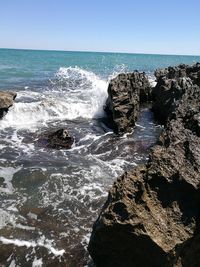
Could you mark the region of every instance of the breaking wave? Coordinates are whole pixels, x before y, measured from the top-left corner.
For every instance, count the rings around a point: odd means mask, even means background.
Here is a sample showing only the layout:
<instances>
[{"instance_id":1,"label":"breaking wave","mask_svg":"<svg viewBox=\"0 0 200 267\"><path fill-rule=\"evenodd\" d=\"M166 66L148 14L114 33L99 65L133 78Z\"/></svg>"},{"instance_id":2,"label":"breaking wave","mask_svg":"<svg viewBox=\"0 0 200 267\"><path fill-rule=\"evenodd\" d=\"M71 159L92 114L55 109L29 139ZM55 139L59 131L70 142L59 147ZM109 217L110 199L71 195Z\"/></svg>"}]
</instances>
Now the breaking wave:
<instances>
[{"instance_id":1,"label":"breaking wave","mask_svg":"<svg viewBox=\"0 0 200 267\"><path fill-rule=\"evenodd\" d=\"M50 121L59 120L72 120L78 118L96 118L104 116L103 106L107 97L107 82L96 75L93 72L87 71L77 67L69 67L67 68L61 67L50 82L49 89L38 93L27 91L20 91L18 94L17 101L4 118L0 124L4 128L9 127L28 128L32 125L45 124Z\"/></svg>"}]
</instances>

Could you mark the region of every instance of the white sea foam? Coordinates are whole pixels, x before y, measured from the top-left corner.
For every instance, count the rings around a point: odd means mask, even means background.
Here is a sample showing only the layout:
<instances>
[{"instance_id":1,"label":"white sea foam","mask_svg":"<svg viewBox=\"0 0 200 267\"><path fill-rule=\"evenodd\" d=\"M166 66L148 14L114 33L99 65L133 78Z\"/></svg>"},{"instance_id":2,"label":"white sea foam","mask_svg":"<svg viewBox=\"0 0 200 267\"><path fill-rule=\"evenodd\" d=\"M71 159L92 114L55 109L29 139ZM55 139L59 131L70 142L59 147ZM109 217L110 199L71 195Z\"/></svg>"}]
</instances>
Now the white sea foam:
<instances>
[{"instance_id":1,"label":"white sea foam","mask_svg":"<svg viewBox=\"0 0 200 267\"><path fill-rule=\"evenodd\" d=\"M13 192L13 187L12 182L11 182L14 175L16 173L22 168L20 167L16 168L10 167L0 167L0 177L4 178L4 183L6 187L0 187L0 192L3 192L8 194L12 194Z\"/></svg>"},{"instance_id":2,"label":"white sea foam","mask_svg":"<svg viewBox=\"0 0 200 267\"><path fill-rule=\"evenodd\" d=\"M155 87L157 83L156 81L156 77L152 75L148 75L149 82L151 86L151 87Z\"/></svg>"},{"instance_id":3,"label":"white sea foam","mask_svg":"<svg viewBox=\"0 0 200 267\"><path fill-rule=\"evenodd\" d=\"M58 250L53 247L52 246L52 242L43 238L39 239L37 242L33 241L28 241L16 239L9 239L1 236L0 238L0 242L2 242L4 244L12 244L19 247L24 247L24 246L28 248L43 247L47 249L51 253L55 255L56 256L62 256L65 252L65 250L64 249L60 250Z\"/></svg>"},{"instance_id":4,"label":"white sea foam","mask_svg":"<svg viewBox=\"0 0 200 267\"><path fill-rule=\"evenodd\" d=\"M83 117L90 118L98 116L102 116L103 110L103 106L107 97L107 90L108 82L102 79L92 72L90 71L84 70L78 67L70 67L66 68L62 66L56 74L56 78L60 81L65 82L66 89L68 90L70 89L71 94L70 94L73 105L73 100L78 105L78 110L73 107L75 114L78 113L75 117ZM84 106L79 106L80 104ZM74 119L74 114L73 117Z\"/></svg>"},{"instance_id":5,"label":"white sea foam","mask_svg":"<svg viewBox=\"0 0 200 267\"><path fill-rule=\"evenodd\" d=\"M9 263L9 267L16 267L17 266L15 260L12 260L10 264ZM7 260L8 262L8 259Z\"/></svg>"},{"instance_id":6,"label":"white sea foam","mask_svg":"<svg viewBox=\"0 0 200 267\"><path fill-rule=\"evenodd\" d=\"M42 267L43 265L43 263L42 258L37 259L37 257L35 257L33 263L32 262L32 267Z\"/></svg>"},{"instance_id":7,"label":"white sea foam","mask_svg":"<svg viewBox=\"0 0 200 267\"><path fill-rule=\"evenodd\" d=\"M2 209L0 209L0 229L1 229L6 226L6 225L15 221L14 215L12 215L6 211Z\"/></svg>"},{"instance_id":8,"label":"white sea foam","mask_svg":"<svg viewBox=\"0 0 200 267\"><path fill-rule=\"evenodd\" d=\"M67 119L72 120L79 117L86 118L100 117L103 116L103 106L107 97L107 81L102 80L92 72L81 69L77 67L73 68L71 67L67 68L61 67L55 75L55 80L52 91L46 91L39 94L34 92L26 91L21 92L17 101L0 123L1 128L13 127L20 128L28 128L40 124L45 124L50 121ZM58 87L59 82L62 82L62 88Z\"/></svg>"}]
</instances>

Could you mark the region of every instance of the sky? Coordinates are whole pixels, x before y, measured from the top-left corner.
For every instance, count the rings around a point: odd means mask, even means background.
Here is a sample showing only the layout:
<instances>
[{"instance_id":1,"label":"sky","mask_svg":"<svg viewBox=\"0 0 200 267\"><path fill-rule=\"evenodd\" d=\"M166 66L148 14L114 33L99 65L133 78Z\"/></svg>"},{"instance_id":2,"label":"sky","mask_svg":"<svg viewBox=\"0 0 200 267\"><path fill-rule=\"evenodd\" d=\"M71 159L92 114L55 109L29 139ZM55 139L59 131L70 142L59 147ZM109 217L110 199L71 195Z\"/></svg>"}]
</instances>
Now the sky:
<instances>
[{"instance_id":1,"label":"sky","mask_svg":"<svg viewBox=\"0 0 200 267\"><path fill-rule=\"evenodd\" d=\"M173 54L200 55L200 0L104 0L0 0L0 48L16 48L35 49L56 50L79 51L98 51L117 52L140 53Z\"/></svg>"}]
</instances>

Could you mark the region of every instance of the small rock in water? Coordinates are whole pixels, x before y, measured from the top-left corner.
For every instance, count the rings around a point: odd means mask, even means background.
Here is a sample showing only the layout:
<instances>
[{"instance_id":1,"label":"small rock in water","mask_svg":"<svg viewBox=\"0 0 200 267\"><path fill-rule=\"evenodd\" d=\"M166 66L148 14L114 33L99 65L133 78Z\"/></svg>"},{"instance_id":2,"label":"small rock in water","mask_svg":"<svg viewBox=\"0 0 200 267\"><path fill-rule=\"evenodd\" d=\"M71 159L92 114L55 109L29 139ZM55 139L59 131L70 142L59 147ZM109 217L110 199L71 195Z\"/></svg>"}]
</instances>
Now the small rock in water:
<instances>
[{"instance_id":1,"label":"small rock in water","mask_svg":"<svg viewBox=\"0 0 200 267\"><path fill-rule=\"evenodd\" d=\"M14 101L12 101L16 98L17 94L13 92L6 92L2 91L1 93L0 91L0 118L1 118L7 113L9 108L13 105Z\"/></svg>"},{"instance_id":2,"label":"small rock in water","mask_svg":"<svg viewBox=\"0 0 200 267\"><path fill-rule=\"evenodd\" d=\"M67 129L60 129L52 133L50 133L47 137L47 146L53 148L57 148L57 149L61 148L70 149L72 145L74 142L74 138L68 133Z\"/></svg>"},{"instance_id":3,"label":"small rock in water","mask_svg":"<svg viewBox=\"0 0 200 267\"><path fill-rule=\"evenodd\" d=\"M70 149L72 146L74 142L74 138L68 133L67 129L61 129L51 132L49 131L45 133L44 133L39 137L38 142L39 145L42 146L49 148L60 149Z\"/></svg>"}]
</instances>

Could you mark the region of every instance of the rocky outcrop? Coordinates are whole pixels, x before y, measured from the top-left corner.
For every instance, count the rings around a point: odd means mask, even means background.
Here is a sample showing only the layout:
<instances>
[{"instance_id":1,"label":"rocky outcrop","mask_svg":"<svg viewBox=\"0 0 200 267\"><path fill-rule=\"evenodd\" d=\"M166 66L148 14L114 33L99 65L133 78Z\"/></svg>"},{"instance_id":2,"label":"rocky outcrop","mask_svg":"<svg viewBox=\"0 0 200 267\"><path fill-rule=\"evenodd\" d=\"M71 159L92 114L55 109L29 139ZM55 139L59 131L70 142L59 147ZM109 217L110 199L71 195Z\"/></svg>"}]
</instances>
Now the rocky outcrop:
<instances>
[{"instance_id":1,"label":"rocky outcrop","mask_svg":"<svg viewBox=\"0 0 200 267\"><path fill-rule=\"evenodd\" d=\"M200 63L197 63L193 65L192 66L183 64L180 65L175 67L170 67L163 69L159 69L155 71L155 75L158 81L159 79L160 78L164 77L167 79L174 79L186 77L190 78L192 80L193 84L200 86Z\"/></svg>"},{"instance_id":2,"label":"rocky outcrop","mask_svg":"<svg viewBox=\"0 0 200 267\"><path fill-rule=\"evenodd\" d=\"M110 125L116 133L122 133L127 131L131 131L132 127L134 126L138 116L139 112L139 103L146 101L150 96L150 85L148 79L144 73L140 73L136 71L132 73L120 74L115 78L110 81L108 88L108 98L106 102L105 110L108 116L110 121Z\"/></svg>"},{"instance_id":3,"label":"rocky outcrop","mask_svg":"<svg viewBox=\"0 0 200 267\"><path fill-rule=\"evenodd\" d=\"M165 124L166 123L169 116L174 112L178 102L184 93L192 86L192 82L190 78L184 77L182 78L180 77L176 79L168 79L165 77L160 77L158 80L156 87L153 89L153 93L152 94L155 101L154 101L152 109L155 115L155 117L161 124Z\"/></svg>"},{"instance_id":4,"label":"rocky outcrop","mask_svg":"<svg viewBox=\"0 0 200 267\"><path fill-rule=\"evenodd\" d=\"M130 267L195 267L200 266L199 256L200 252L200 230L199 226L200 214L200 103L200 89L197 85L193 85L189 77L170 76L163 70L159 78L164 84L157 85L155 99L156 112L162 112L162 105L156 104L157 98L161 101L161 97L167 113L164 118L165 128L159 139L158 144L152 149L148 163L137 167L121 176L114 184L109 193L108 199L103 208L99 217L94 225L88 249L97 267L119 267L123 266Z\"/></svg>"},{"instance_id":5,"label":"rocky outcrop","mask_svg":"<svg viewBox=\"0 0 200 267\"><path fill-rule=\"evenodd\" d=\"M0 118L1 118L7 113L9 108L13 105L14 101L15 97L16 99L17 94L12 92L0 92Z\"/></svg>"},{"instance_id":6,"label":"rocky outcrop","mask_svg":"<svg viewBox=\"0 0 200 267\"><path fill-rule=\"evenodd\" d=\"M72 146L74 142L74 138L68 133L67 129L60 129L52 132L48 132L42 135L39 139L39 144L46 147L50 148L59 149L70 149Z\"/></svg>"},{"instance_id":7,"label":"rocky outcrop","mask_svg":"<svg viewBox=\"0 0 200 267\"><path fill-rule=\"evenodd\" d=\"M165 124L169 115L173 112L177 104L177 102L188 89L193 84L200 86L200 63L196 63L195 65L191 66L186 65L182 64L176 67L169 67L164 69L156 70L155 75L157 80L157 84L155 88L153 88L152 92L152 96L155 101L152 108L156 117L160 123Z\"/></svg>"}]
</instances>

